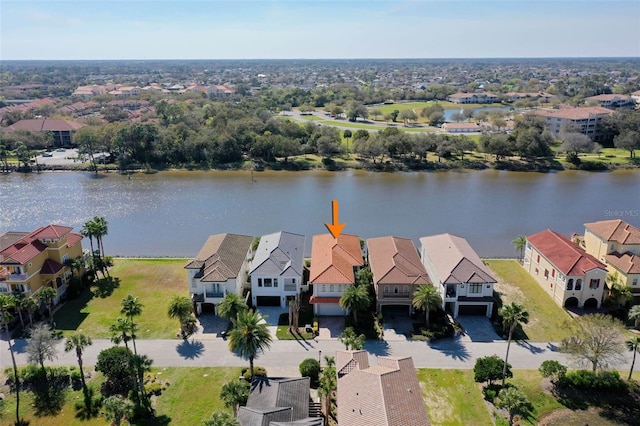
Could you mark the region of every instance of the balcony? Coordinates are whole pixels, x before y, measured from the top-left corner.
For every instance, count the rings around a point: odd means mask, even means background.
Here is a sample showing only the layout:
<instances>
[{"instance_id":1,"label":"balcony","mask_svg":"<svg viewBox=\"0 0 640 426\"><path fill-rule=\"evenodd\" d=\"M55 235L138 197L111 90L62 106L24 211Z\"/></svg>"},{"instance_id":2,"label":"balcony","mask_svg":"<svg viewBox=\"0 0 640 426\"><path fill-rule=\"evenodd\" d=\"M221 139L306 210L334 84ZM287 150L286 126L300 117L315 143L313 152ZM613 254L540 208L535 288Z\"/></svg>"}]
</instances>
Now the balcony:
<instances>
[{"instance_id":1,"label":"balcony","mask_svg":"<svg viewBox=\"0 0 640 426\"><path fill-rule=\"evenodd\" d=\"M284 287L284 291L297 291L297 287L296 284L285 284Z\"/></svg>"},{"instance_id":2,"label":"balcony","mask_svg":"<svg viewBox=\"0 0 640 426\"><path fill-rule=\"evenodd\" d=\"M9 274L4 277L4 279L8 282L19 282L24 281L27 279L28 275L26 273L23 273L19 274Z\"/></svg>"},{"instance_id":3,"label":"balcony","mask_svg":"<svg viewBox=\"0 0 640 426\"><path fill-rule=\"evenodd\" d=\"M205 292L205 298L209 299L210 298L223 298L225 297L225 293L223 292Z\"/></svg>"},{"instance_id":4,"label":"balcony","mask_svg":"<svg viewBox=\"0 0 640 426\"><path fill-rule=\"evenodd\" d=\"M409 299L410 295L411 294L393 293L386 293L385 295L384 293L382 299Z\"/></svg>"}]
</instances>

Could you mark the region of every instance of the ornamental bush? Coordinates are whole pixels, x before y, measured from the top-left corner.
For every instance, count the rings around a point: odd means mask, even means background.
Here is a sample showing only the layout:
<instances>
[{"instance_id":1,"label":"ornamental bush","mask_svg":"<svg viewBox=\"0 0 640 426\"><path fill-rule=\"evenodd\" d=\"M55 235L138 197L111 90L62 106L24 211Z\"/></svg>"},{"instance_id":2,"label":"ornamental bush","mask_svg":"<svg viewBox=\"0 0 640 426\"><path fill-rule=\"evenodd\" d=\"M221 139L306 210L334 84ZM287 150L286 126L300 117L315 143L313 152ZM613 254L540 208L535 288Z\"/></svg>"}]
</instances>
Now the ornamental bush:
<instances>
[{"instance_id":1,"label":"ornamental bush","mask_svg":"<svg viewBox=\"0 0 640 426\"><path fill-rule=\"evenodd\" d=\"M317 359L311 358L307 358L300 363L299 368L300 373L302 377L309 377L312 385L317 387L320 370L320 365Z\"/></svg>"}]
</instances>

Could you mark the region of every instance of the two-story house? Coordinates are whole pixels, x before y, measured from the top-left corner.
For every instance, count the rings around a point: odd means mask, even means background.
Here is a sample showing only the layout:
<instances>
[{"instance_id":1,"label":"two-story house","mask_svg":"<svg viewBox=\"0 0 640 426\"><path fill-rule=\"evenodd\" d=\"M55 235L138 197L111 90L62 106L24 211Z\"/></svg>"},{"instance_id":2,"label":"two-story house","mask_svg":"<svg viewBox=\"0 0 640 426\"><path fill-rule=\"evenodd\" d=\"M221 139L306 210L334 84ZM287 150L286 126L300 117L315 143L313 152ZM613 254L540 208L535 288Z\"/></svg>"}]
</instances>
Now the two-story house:
<instances>
[{"instance_id":1,"label":"two-story house","mask_svg":"<svg viewBox=\"0 0 640 426\"><path fill-rule=\"evenodd\" d=\"M340 298L347 287L355 284L356 274L363 265L363 257L359 237L342 233L337 239L330 234L314 235L312 242L312 252L309 284L313 285L313 294L309 302L314 305L314 315L343 315L347 314L339 304Z\"/></svg>"},{"instance_id":2,"label":"two-story house","mask_svg":"<svg viewBox=\"0 0 640 426\"><path fill-rule=\"evenodd\" d=\"M81 243L83 237L79 234L71 232L73 228L59 225L49 225L37 229L29 233L8 233L4 235L12 238L0 252L0 293L22 293L26 296L36 297L41 288L45 286L52 287L57 293L54 303L58 303L65 294L68 283L72 275L71 267L65 265L66 260L85 259ZM84 268L80 269L79 273L84 273Z\"/></svg>"},{"instance_id":3,"label":"two-story house","mask_svg":"<svg viewBox=\"0 0 640 426\"><path fill-rule=\"evenodd\" d=\"M224 233L210 236L200 250L197 256L185 266L188 274L189 291L192 299L196 304L196 311L201 314L204 304L213 305L217 315L217 306L224 298L227 293L234 293L242 296L244 287L248 287L248 268L250 257L252 253L251 246L254 237Z\"/></svg>"},{"instance_id":4,"label":"two-story house","mask_svg":"<svg viewBox=\"0 0 640 426\"><path fill-rule=\"evenodd\" d=\"M584 238L582 244L586 251L607 265L610 274L617 275L619 282L624 285L630 286L632 292L636 298L640 297L640 229L624 221L618 219L583 224L585 228Z\"/></svg>"},{"instance_id":5,"label":"two-story house","mask_svg":"<svg viewBox=\"0 0 640 426\"><path fill-rule=\"evenodd\" d=\"M285 232L279 232L261 237L252 262L252 268L250 272L251 282L251 291L253 306L275 306L286 307L289 300L294 299L296 295L300 293L303 276L303 255L306 236Z\"/></svg>"},{"instance_id":6,"label":"two-story house","mask_svg":"<svg viewBox=\"0 0 640 426\"><path fill-rule=\"evenodd\" d=\"M466 240L460 237L446 233L438 235L421 238L421 258L428 274L436 288L440 291L444 310L451 313L455 319L459 315L484 315L491 317L494 303L493 292L493 287L496 281L482 261Z\"/></svg>"},{"instance_id":7,"label":"two-story house","mask_svg":"<svg viewBox=\"0 0 640 426\"><path fill-rule=\"evenodd\" d=\"M581 248L567 237L548 229L527 237L523 263L524 268L559 306L568 307L593 308L600 308L605 292L605 282L607 271L604 264Z\"/></svg>"},{"instance_id":8,"label":"two-story house","mask_svg":"<svg viewBox=\"0 0 640 426\"><path fill-rule=\"evenodd\" d=\"M414 245L410 239L389 236L389 237L372 238L367 240L368 261L371 269L376 297L377 310L381 312L385 306L399 306L406 307L408 316L412 311L412 299L415 291L419 285L430 285L431 281Z\"/></svg>"}]
</instances>

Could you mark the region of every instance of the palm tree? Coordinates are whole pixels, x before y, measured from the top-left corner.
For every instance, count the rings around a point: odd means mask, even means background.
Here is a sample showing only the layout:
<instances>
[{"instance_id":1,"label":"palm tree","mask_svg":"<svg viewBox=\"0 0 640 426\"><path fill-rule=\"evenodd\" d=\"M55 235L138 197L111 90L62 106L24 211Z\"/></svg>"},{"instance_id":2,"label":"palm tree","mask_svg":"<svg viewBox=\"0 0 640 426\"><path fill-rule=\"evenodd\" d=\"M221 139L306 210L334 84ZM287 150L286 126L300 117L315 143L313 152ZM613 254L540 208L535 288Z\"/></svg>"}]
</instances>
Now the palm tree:
<instances>
[{"instance_id":1,"label":"palm tree","mask_svg":"<svg viewBox=\"0 0 640 426\"><path fill-rule=\"evenodd\" d=\"M338 340L345 345L345 350L359 350L363 349L365 342L366 338L364 334L357 335L353 327L346 327L343 332L339 335Z\"/></svg>"},{"instance_id":2,"label":"palm tree","mask_svg":"<svg viewBox=\"0 0 640 426\"><path fill-rule=\"evenodd\" d=\"M632 375L636 358L636 355L639 349L640 345L640 337L636 336L635 337L628 339L625 343L628 350L633 352L633 357L631 366L628 378L628 380L631 380Z\"/></svg>"},{"instance_id":3,"label":"palm tree","mask_svg":"<svg viewBox=\"0 0 640 426\"><path fill-rule=\"evenodd\" d=\"M93 239L94 237L94 228L93 223L92 221L88 221L86 222L85 222L80 232L82 236L89 238L92 257L94 253Z\"/></svg>"},{"instance_id":4,"label":"palm tree","mask_svg":"<svg viewBox=\"0 0 640 426\"><path fill-rule=\"evenodd\" d=\"M16 425L20 424L19 409L20 411L20 385L18 371L13 348L11 341L11 336L9 332L9 325L14 319L9 310L12 306L12 300L6 295L0 293L0 326L4 326L7 336L7 341L8 343L12 361L14 375L14 379L16 395Z\"/></svg>"},{"instance_id":5,"label":"palm tree","mask_svg":"<svg viewBox=\"0 0 640 426\"><path fill-rule=\"evenodd\" d=\"M232 320L235 328L230 332L228 346L231 351L236 352L244 358L249 360L250 366L251 381L253 381L254 373L254 359L261 353L270 348L272 337L267 326L267 324L259 313L252 310L238 312L236 319Z\"/></svg>"},{"instance_id":6,"label":"palm tree","mask_svg":"<svg viewBox=\"0 0 640 426\"><path fill-rule=\"evenodd\" d=\"M136 384L138 388L138 392L140 397L139 401L143 403L145 409L147 409L150 413L151 409L151 405L146 393L144 386L144 373L150 371L153 363L152 359L145 355L132 355L130 359L130 364L134 371L136 376Z\"/></svg>"},{"instance_id":7,"label":"palm tree","mask_svg":"<svg viewBox=\"0 0 640 426\"><path fill-rule=\"evenodd\" d=\"M519 255L519 259L521 263L524 255L524 248L526 247L527 241L526 236L522 235L518 235L512 242L516 251Z\"/></svg>"},{"instance_id":8,"label":"palm tree","mask_svg":"<svg viewBox=\"0 0 640 426\"><path fill-rule=\"evenodd\" d=\"M9 296L12 300L12 304L15 310L18 314L22 329L26 328L25 327L22 310L22 305L21 301L25 298L22 294L18 295L14 294L9 295Z\"/></svg>"},{"instance_id":9,"label":"palm tree","mask_svg":"<svg viewBox=\"0 0 640 426\"><path fill-rule=\"evenodd\" d=\"M134 296L130 294L121 301L122 308L120 313L126 315L131 324L133 329L137 327L133 320L134 317L141 315L143 306L138 297L134 297ZM134 350L134 354L137 355L137 351L135 339L135 335L131 334Z\"/></svg>"},{"instance_id":10,"label":"palm tree","mask_svg":"<svg viewBox=\"0 0 640 426\"><path fill-rule=\"evenodd\" d=\"M124 342L126 348L128 349L128 341L132 340L134 336L136 329L134 324L127 318L118 317L115 323L110 325L109 330L112 334L111 341L116 344L119 344L120 342Z\"/></svg>"},{"instance_id":11,"label":"palm tree","mask_svg":"<svg viewBox=\"0 0 640 426\"><path fill-rule=\"evenodd\" d=\"M183 338L187 335L189 323L193 314L193 302L188 297L175 295L170 301L168 311L168 317L175 319L179 319L181 334Z\"/></svg>"},{"instance_id":12,"label":"palm tree","mask_svg":"<svg viewBox=\"0 0 640 426\"><path fill-rule=\"evenodd\" d=\"M93 232L97 242L98 248L102 258L105 254L103 244L103 240L102 238L108 234L108 221L103 217L94 216L93 220L94 226Z\"/></svg>"},{"instance_id":13,"label":"palm tree","mask_svg":"<svg viewBox=\"0 0 640 426\"><path fill-rule=\"evenodd\" d=\"M105 399L103 403L103 410L102 414L112 425L119 426L122 422L124 418L131 418L134 413L134 404L130 401L121 397L120 395L114 395Z\"/></svg>"},{"instance_id":14,"label":"palm tree","mask_svg":"<svg viewBox=\"0 0 640 426\"><path fill-rule=\"evenodd\" d=\"M503 327L508 330L508 342L503 369L502 387L506 386L505 385L507 364L511 340L512 340L513 333L518 326L522 324L527 324L529 320L529 313L525 310L523 306L515 302L510 303L499 309L498 314L503 318Z\"/></svg>"},{"instance_id":15,"label":"palm tree","mask_svg":"<svg viewBox=\"0 0 640 426\"><path fill-rule=\"evenodd\" d=\"M248 310L248 307L244 301L235 293L227 293L222 301L218 304L218 315L223 318L230 320L236 318L239 312L242 311Z\"/></svg>"},{"instance_id":16,"label":"palm tree","mask_svg":"<svg viewBox=\"0 0 640 426\"><path fill-rule=\"evenodd\" d=\"M37 311L38 307L38 302L37 304L36 300L31 297L26 297L20 300L20 304L22 309L26 310L29 316L29 321L31 328L33 325L33 314Z\"/></svg>"},{"instance_id":17,"label":"palm tree","mask_svg":"<svg viewBox=\"0 0 640 426\"><path fill-rule=\"evenodd\" d=\"M516 388L510 387L511 388L501 389L498 395L496 402L497 407L506 409L509 414L509 425L512 425L515 415L519 413L523 414L527 412L527 408L530 404L523 392Z\"/></svg>"},{"instance_id":18,"label":"palm tree","mask_svg":"<svg viewBox=\"0 0 640 426\"><path fill-rule=\"evenodd\" d=\"M83 370L83 363L82 356L84 349L92 344L91 338L81 333L77 333L68 337L65 343L65 352L69 352L75 350L78 361L79 368L81 376L81 379L85 401L88 397L88 390L86 385L85 378Z\"/></svg>"},{"instance_id":19,"label":"palm tree","mask_svg":"<svg viewBox=\"0 0 640 426\"><path fill-rule=\"evenodd\" d=\"M244 380L231 380L223 385L220 393L220 397L224 402L226 407L232 408L234 417L238 416L239 407L245 405L248 399L250 391L250 386L248 382Z\"/></svg>"},{"instance_id":20,"label":"palm tree","mask_svg":"<svg viewBox=\"0 0 640 426\"><path fill-rule=\"evenodd\" d=\"M49 322L52 323L53 321L52 306L56 296L57 296L57 292L51 287L43 287L38 293L38 299L41 303L45 303L49 314Z\"/></svg>"},{"instance_id":21,"label":"palm tree","mask_svg":"<svg viewBox=\"0 0 640 426\"><path fill-rule=\"evenodd\" d=\"M628 315L628 319L632 321L634 321L634 327L636 328L640 328L640 305L635 305L629 310Z\"/></svg>"},{"instance_id":22,"label":"palm tree","mask_svg":"<svg viewBox=\"0 0 640 426\"><path fill-rule=\"evenodd\" d=\"M212 413L211 417L204 422L204 426L240 426L240 424L236 418L235 418L229 413L225 411L217 411Z\"/></svg>"},{"instance_id":23,"label":"palm tree","mask_svg":"<svg viewBox=\"0 0 640 426\"><path fill-rule=\"evenodd\" d=\"M326 367L322 371L319 382L318 393L322 398L323 406L323 411L325 415L325 425L328 425L328 420L332 413L332 401L334 398L335 392L337 388L337 378L335 366L335 361L334 357L325 356Z\"/></svg>"},{"instance_id":24,"label":"palm tree","mask_svg":"<svg viewBox=\"0 0 640 426\"><path fill-rule=\"evenodd\" d=\"M348 285L339 301L340 306L353 314L354 324L357 324L357 311L366 309L370 304L370 299L367 288L363 286Z\"/></svg>"},{"instance_id":25,"label":"palm tree","mask_svg":"<svg viewBox=\"0 0 640 426\"><path fill-rule=\"evenodd\" d=\"M425 311L426 328L429 329L429 321L430 311L435 308L442 305L442 299L437 289L431 285L420 285L414 293L412 301L413 307L417 309L421 309Z\"/></svg>"}]
</instances>

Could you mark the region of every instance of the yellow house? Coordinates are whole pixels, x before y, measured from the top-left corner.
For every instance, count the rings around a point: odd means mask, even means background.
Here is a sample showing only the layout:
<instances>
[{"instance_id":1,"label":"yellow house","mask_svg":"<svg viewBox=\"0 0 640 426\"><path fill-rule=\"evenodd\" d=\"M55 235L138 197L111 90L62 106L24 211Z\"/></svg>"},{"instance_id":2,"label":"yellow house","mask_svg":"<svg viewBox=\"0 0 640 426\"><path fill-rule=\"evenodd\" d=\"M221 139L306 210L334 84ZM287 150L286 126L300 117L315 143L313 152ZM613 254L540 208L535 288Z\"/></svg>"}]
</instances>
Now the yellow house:
<instances>
[{"instance_id":1,"label":"yellow house","mask_svg":"<svg viewBox=\"0 0 640 426\"><path fill-rule=\"evenodd\" d=\"M59 225L49 225L37 229L29 233L7 233L10 237L4 239L6 245L0 252L0 293L22 293L28 296L37 297L37 293L45 286L54 288L57 293L54 303L58 303L67 290L67 286L72 274L72 268L64 264L69 259L84 259L81 241L83 237L79 234L71 232L73 228ZM84 271L82 267L80 273Z\"/></svg>"},{"instance_id":2,"label":"yellow house","mask_svg":"<svg viewBox=\"0 0 640 426\"><path fill-rule=\"evenodd\" d=\"M550 230L546 230L527 237L523 266L527 271L549 295L557 304L563 307L600 308L605 294L606 265L585 251L567 237Z\"/></svg>"},{"instance_id":3,"label":"yellow house","mask_svg":"<svg viewBox=\"0 0 640 426\"><path fill-rule=\"evenodd\" d=\"M617 275L621 284L629 286L636 297L640 296L640 229L620 219L585 223L585 232L583 243L585 250L607 265L609 273Z\"/></svg>"}]
</instances>

